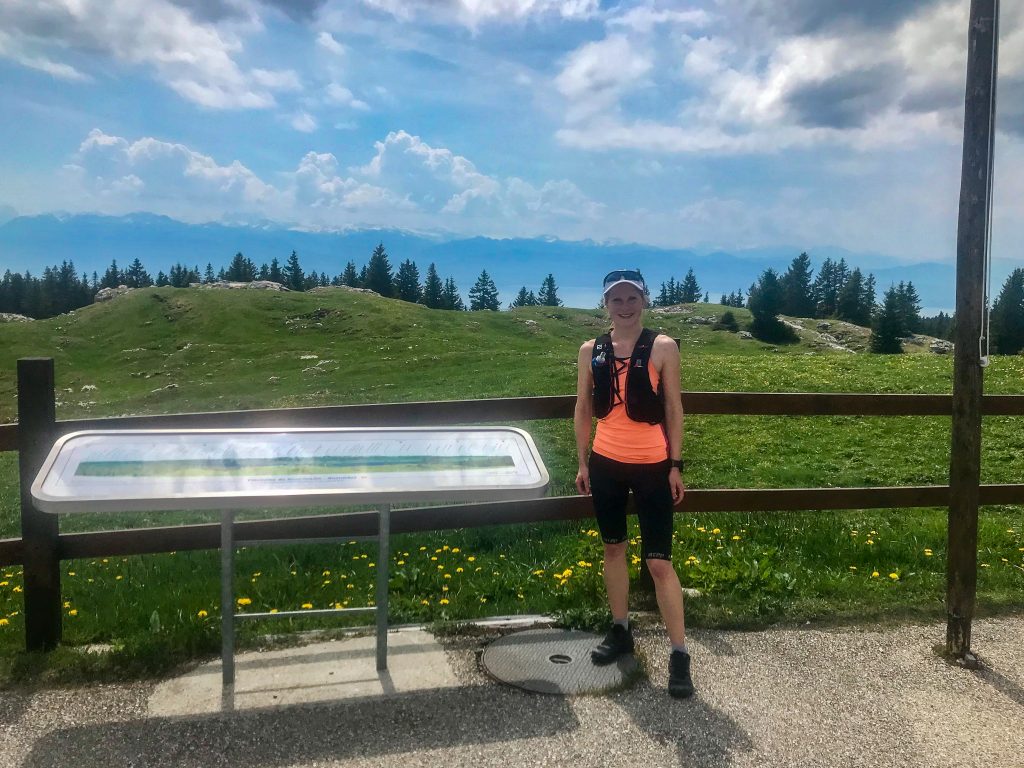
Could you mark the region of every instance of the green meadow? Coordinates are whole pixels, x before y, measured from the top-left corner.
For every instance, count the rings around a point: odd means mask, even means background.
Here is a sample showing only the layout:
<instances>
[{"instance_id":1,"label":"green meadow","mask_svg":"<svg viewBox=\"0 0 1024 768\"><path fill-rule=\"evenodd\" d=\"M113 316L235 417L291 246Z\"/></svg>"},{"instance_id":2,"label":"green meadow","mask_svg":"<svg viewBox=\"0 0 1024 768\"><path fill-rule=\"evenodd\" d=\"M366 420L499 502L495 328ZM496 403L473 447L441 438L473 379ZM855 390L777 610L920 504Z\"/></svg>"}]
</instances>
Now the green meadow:
<instances>
[{"instance_id":1,"label":"green meadow","mask_svg":"<svg viewBox=\"0 0 1024 768\"><path fill-rule=\"evenodd\" d=\"M499 313L447 312L341 289L322 289L308 294L150 288L49 320L0 325L0 424L16 420L16 359L29 355L55 358L58 419L259 408L568 394L574 392L578 345L606 328L601 310L534 307ZM701 592L686 605L689 626L755 628L791 622L879 622L944 616L946 509L883 510L677 515L673 556L684 585ZM63 562L64 646L46 657L23 654L22 569L0 567L0 680L105 679L156 674L219 650L219 554L209 551ZM593 524L585 522L405 534L392 539L391 622L446 623L494 615L552 613L573 624L594 626L605 620L600 541ZM941 417L762 417L693 415L685 423L686 484L693 489L946 484L951 420ZM799 344L775 347L685 320L722 313L719 305L695 304L680 312L649 312L645 323L681 340L683 391L846 392L949 393L953 358L914 349L915 354L885 356L824 350L807 335ZM377 562L374 542L242 548L238 553L235 591L247 611L362 606L373 602ZM979 614L1024 609L1024 515L1021 507L983 507L979 535ZM983 429L983 483L1020 482L1024 476L1024 430L1018 417L986 417ZM576 467L572 423L551 420L514 424L531 432L551 475L550 495L572 495ZM62 517L62 532L172 524L214 519L195 512ZM365 619L302 617L239 625L242 646L311 628L341 628ZM0 538L19 536L17 454L3 452L0 456ZM985 373L986 393L1024 394L1024 356L995 357ZM750 314L733 308L742 328ZM254 511L247 519L283 514Z\"/></svg>"}]
</instances>

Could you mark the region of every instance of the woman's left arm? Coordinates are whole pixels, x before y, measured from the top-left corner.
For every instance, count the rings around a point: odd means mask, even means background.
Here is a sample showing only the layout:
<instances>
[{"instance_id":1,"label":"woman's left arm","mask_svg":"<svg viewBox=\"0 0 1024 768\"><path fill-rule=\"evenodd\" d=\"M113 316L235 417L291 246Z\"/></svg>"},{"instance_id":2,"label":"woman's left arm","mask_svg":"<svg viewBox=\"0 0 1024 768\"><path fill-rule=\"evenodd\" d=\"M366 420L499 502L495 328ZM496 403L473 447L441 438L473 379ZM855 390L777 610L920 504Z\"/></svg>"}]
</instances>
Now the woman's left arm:
<instances>
[{"instance_id":1,"label":"woman's left arm","mask_svg":"<svg viewBox=\"0 0 1024 768\"><path fill-rule=\"evenodd\" d=\"M653 354L655 367L658 372L664 397L665 415L665 426L668 439L669 457L675 459L681 459L684 414L681 401L680 360L679 348L671 337L660 334L656 339ZM674 502L677 504L682 501L685 489L679 468L671 468L669 478Z\"/></svg>"}]
</instances>

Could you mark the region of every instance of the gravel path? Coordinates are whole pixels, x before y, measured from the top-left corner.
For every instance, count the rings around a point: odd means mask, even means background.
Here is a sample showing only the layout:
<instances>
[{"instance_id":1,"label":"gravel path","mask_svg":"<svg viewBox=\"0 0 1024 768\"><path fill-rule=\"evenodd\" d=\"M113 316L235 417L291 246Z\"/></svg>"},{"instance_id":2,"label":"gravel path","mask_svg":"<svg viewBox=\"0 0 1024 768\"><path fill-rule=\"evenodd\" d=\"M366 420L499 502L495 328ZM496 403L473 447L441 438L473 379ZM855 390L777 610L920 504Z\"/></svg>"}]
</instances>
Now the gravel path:
<instances>
[{"instance_id":1,"label":"gravel path","mask_svg":"<svg viewBox=\"0 0 1024 768\"><path fill-rule=\"evenodd\" d=\"M975 620L973 644L988 668L976 673L945 664L931 649L944 638L945 625L893 627L884 631L797 629L750 632L694 631L690 640L697 697L675 702L664 691L667 669L664 634L655 630L637 632L638 650L649 679L609 696L569 698L529 694L491 682L479 671L476 658L481 638L448 639L445 646L462 687L396 696L249 712L174 718L146 717L151 684L96 686L85 689L3 693L0 699L0 766L15 768L220 767L271 768L329 766L621 766L652 768L659 766L872 766L1015 766L1024 764L1024 617Z\"/></svg>"}]
</instances>

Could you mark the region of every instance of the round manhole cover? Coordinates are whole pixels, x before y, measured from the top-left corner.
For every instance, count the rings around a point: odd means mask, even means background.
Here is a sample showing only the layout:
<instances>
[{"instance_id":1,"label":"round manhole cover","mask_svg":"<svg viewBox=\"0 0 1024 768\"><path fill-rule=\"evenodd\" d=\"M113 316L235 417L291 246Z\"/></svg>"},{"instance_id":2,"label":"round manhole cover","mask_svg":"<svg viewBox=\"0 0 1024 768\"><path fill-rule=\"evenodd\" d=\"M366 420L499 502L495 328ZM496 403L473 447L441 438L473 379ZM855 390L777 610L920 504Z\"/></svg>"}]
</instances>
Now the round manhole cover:
<instances>
[{"instance_id":1,"label":"round manhole cover","mask_svg":"<svg viewBox=\"0 0 1024 768\"><path fill-rule=\"evenodd\" d=\"M517 632L498 638L484 649L481 662L486 672L499 681L522 689L540 693L568 695L573 694L600 693L628 685L637 675L638 666L633 655L626 655L613 664L598 667L591 662L590 651L602 641L600 636L582 631L555 629L537 629Z\"/></svg>"}]
</instances>

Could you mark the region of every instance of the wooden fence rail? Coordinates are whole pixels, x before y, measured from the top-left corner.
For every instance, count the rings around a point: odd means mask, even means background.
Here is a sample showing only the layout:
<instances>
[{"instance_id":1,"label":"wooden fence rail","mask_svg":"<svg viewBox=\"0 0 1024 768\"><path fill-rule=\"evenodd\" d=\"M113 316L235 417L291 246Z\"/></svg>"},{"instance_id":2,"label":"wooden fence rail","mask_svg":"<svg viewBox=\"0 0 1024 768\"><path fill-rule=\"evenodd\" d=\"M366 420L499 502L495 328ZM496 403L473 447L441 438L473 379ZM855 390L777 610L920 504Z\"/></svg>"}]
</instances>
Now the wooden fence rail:
<instances>
[{"instance_id":1,"label":"wooden fence rail","mask_svg":"<svg viewBox=\"0 0 1024 768\"><path fill-rule=\"evenodd\" d=\"M110 429L405 426L468 424L572 418L576 396L559 396L357 405L53 421L52 407L39 422L46 445L71 432L93 429ZM0 566L25 564L27 581L30 566L41 574L47 603L59 604L59 573L57 600L53 600L52 565L66 559L144 554L218 548L220 541L217 523L81 533L57 533L55 528L28 545L22 538L0 540ZM952 395L913 394L686 392L681 396L687 414L803 416L952 416ZM680 508L681 512L817 510L838 509L941 507L950 505L949 486L757 489L696 489L688 491ZM590 501L581 495L528 501L467 504L393 510L391 520L394 533L582 519L592 516ZM237 542L284 539L305 540L374 535L377 526L375 512L356 512L242 522L237 525ZM18 424L0 425L0 451L19 450L24 522L42 514L26 508L24 498L44 456L38 435L22 434ZM30 595L26 588L26 620L31 612L50 629L26 634L29 648L51 648L60 638L48 607L29 611ZM1024 395L987 395L982 403L984 415L1024 416ZM986 504L1024 504L1024 484L980 486L980 501ZM52 360L19 361L19 372L38 369L42 376ZM53 399L52 384L41 400Z\"/></svg>"}]
</instances>

